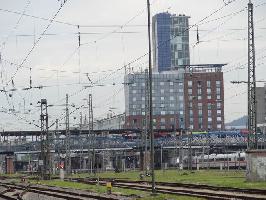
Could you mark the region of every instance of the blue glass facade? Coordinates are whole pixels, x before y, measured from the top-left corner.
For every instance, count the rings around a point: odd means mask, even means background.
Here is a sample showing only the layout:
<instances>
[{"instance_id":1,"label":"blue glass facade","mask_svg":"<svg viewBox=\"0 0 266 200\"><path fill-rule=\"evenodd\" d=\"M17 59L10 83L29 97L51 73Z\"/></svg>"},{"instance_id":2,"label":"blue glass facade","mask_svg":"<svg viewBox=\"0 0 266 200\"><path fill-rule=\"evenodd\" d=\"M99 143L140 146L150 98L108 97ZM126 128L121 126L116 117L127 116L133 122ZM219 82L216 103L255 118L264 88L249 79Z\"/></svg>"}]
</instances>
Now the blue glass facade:
<instances>
[{"instance_id":1,"label":"blue glass facade","mask_svg":"<svg viewBox=\"0 0 266 200\"><path fill-rule=\"evenodd\" d=\"M189 17L184 15L178 15L172 14L165 12L167 13L160 13L156 14L153 18L153 62L155 71L159 72L172 70L175 68L182 67L190 64L189 41L189 23L188 21Z\"/></svg>"},{"instance_id":2,"label":"blue glass facade","mask_svg":"<svg viewBox=\"0 0 266 200\"><path fill-rule=\"evenodd\" d=\"M157 29L157 38L156 36L158 46L157 51L158 72L165 71L170 70L171 66L171 55L170 36L170 31L171 19L171 15L168 13L161 13L157 15L156 16L156 25L155 25Z\"/></svg>"}]
</instances>

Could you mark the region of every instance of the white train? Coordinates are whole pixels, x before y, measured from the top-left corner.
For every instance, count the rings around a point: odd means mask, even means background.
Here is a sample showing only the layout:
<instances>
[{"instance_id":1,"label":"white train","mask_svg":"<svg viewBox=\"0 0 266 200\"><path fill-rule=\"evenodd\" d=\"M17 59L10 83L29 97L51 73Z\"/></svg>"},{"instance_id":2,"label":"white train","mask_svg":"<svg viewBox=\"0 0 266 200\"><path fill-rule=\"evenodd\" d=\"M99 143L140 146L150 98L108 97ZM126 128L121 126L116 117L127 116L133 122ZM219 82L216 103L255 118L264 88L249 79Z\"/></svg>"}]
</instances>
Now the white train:
<instances>
[{"instance_id":1,"label":"white train","mask_svg":"<svg viewBox=\"0 0 266 200\"><path fill-rule=\"evenodd\" d=\"M205 155L193 156L192 159L192 168L195 169L205 169L209 168L224 169L242 169L246 168L246 158L245 152L235 152L237 153L221 154L215 154ZM185 156L183 160L183 166L185 169L188 165L189 161L189 157Z\"/></svg>"}]
</instances>

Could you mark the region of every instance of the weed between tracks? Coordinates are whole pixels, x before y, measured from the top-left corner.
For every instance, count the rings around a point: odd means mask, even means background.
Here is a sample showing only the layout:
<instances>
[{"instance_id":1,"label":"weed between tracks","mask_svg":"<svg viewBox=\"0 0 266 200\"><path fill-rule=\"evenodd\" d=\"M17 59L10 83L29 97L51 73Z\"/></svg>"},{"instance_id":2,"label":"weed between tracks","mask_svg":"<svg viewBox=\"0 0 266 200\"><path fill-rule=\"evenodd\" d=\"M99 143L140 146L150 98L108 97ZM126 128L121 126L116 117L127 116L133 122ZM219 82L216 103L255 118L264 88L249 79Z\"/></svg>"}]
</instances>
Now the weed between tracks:
<instances>
[{"instance_id":1,"label":"weed between tracks","mask_svg":"<svg viewBox=\"0 0 266 200\"><path fill-rule=\"evenodd\" d=\"M185 183L204 184L216 186L234 187L243 188L249 188L266 189L266 182L254 182L250 183L245 181L245 171L238 171L233 170L229 171L225 170L221 171L217 170L206 170L194 171L190 172L190 171L166 170L164 171L162 170L156 170L155 173L156 177L156 181L161 182L170 182ZM114 173L112 172L100 173L97 175L101 178L115 178L122 179L135 180L133 181L139 180L139 172L135 171L136 172L130 172ZM88 177L88 174L82 174L80 175L73 175L76 177ZM144 181L145 180L150 181L150 177L145 177Z\"/></svg>"},{"instance_id":2,"label":"weed between tracks","mask_svg":"<svg viewBox=\"0 0 266 200\"><path fill-rule=\"evenodd\" d=\"M164 171L160 170L156 170L155 173L156 177L156 181L163 182L195 183L204 184L218 186L235 187L242 188L251 188L266 189L266 182L261 182L249 183L245 181L245 171L226 171L210 170L192 171L194 172L186 171L168 170ZM99 193L105 193L107 189L103 186L89 185L81 183L66 182L58 180L53 180L51 181L41 181L41 183L53 186L65 187L78 189L89 190ZM181 199L179 200L188 199L198 199L196 198L192 198L179 196L167 195L149 196L149 193L146 192L119 188L114 187L113 192L120 193L124 195L137 195L143 197L140 199L146 200L153 199L157 200L166 199ZM133 180L139 180L139 171L132 172L114 173L113 172L99 173L95 176L91 176L91 177L110 178L115 178ZM71 177L90 177L90 175L88 174L76 174ZM149 181L151 179L149 177L145 177L145 180Z\"/></svg>"},{"instance_id":3,"label":"weed between tracks","mask_svg":"<svg viewBox=\"0 0 266 200\"><path fill-rule=\"evenodd\" d=\"M112 190L113 193L129 196L136 197L135 199L140 200L164 200L168 199L175 200L199 200L199 198L193 198L185 196L177 196L171 195L159 194L156 196L150 196L150 193L142 191L137 190L123 189L114 187ZM40 181L37 183L51 186L62 187L70 188L75 189L79 189L92 191L98 193L102 193L100 194L106 193L106 187L98 185L91 185L80 183L71 182L58 180L50 180L48 181ZM36 181L32 181L30 182L35 184L38 182Z\"/></svg>"}]
</instances>

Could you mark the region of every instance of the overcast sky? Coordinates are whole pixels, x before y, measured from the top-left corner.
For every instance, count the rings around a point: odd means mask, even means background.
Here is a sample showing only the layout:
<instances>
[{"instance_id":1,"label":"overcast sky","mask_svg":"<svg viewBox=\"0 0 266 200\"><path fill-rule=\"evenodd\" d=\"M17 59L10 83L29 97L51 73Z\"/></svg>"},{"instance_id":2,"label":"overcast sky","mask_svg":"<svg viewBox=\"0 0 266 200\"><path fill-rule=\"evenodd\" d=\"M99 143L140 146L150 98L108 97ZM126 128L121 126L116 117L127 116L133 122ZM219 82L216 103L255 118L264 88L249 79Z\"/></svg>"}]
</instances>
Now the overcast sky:
<instances>
[{"instance_id":1,"label":"overcast sky","mask_svg":"<svg viewBox=\"0 0 266 200\"><path fill-rule=\"evenodd\" d=\"M77 107L85 104L89 93L93 93L94 114L95 118L103 118L110 112L118 114L124 112L123 77L124 73L123 66L143 55L147 52L147 18L146 0L68 0L49 27L50 21L45 19L52 19L59 9L62 1L54 0L0 0L0 49L2 61L0 65L0 82L1 90L5 85L7 90L17 90L0 93L0 128L7 130L31 130L37 128L28 122L39 124L40 109L37 103L41 98L46 98L50 104L55 106L48 108L50 125L58 118L63 120L65 97L67 92L70 96L70 103ZM196 46L196 28L192 28L190 34L191 64L218 63L229 63L224 67L225 93L225 118L226 123L247 113L247 106L246 85L231 85L230 80L247 80L247 12L246 7L249 0L237 0L224 7L229 1L217 0L151 0L152 15L166 11L173 13L190 15L190 25L198 24L201 43ZM264 61L266 48L265 35L266 30L265 9L266 0L254 0L255 12L254 16L256 36L257 80L264 80L266 73ZM146 68L148 57L146 56L132 63L130 67L137 71ZM71 114L71 123L78 123L81 110L84 114L87 112L86 107ZM21 90L30 86L30 75L32 79L32 86L47 86L42 89ZM81 39L81 47L78 48L78 25L80 25ZM218 9L223 7L220 11L199 23L203 19ZM96 86L84 88L90 86L90 79ZM40 36L48 26L46 35ZM12 108L16 110L13 112L5 112ZM25 16L18 13L23 13L34 17ZM19 68L16 64L22 64ZM72 107L71 111L76 108Z\"/></svg>"}]
</instances>

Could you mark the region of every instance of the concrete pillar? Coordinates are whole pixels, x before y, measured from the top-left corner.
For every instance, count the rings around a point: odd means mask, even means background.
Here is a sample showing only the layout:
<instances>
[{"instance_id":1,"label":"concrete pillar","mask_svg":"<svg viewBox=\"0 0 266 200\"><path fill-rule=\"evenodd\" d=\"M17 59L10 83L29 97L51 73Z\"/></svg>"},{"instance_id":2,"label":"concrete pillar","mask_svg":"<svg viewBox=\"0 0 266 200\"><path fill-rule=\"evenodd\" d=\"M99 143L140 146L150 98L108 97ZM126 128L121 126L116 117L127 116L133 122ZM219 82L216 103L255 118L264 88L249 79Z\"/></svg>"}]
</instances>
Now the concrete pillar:
<instances>
[{"instance_id":1,"label":"concrete pillar","mask_svg":"<svg viewBox=\"0 0 266 200\"><path fill-rule=\"evenodd\" d=\"M7 156L5 157L6 163L6 174L13 174L14 172L14 162L13 164L14 157L12 156Z\"/></svg>"},{"instance_id":2,"label":"concrete pillar","mask_svg":"<svg viewBox=\"0 0 266 200\"><path fill-rule=\"evenodd\" d=\"M247 171L246 172L246 180L249 181L253 182L254 181L266 181L266 150L250 150L246 152Z\"/></svg>"}]
</instances>

